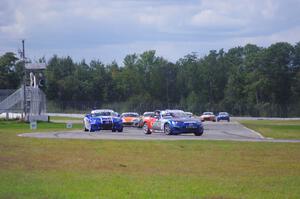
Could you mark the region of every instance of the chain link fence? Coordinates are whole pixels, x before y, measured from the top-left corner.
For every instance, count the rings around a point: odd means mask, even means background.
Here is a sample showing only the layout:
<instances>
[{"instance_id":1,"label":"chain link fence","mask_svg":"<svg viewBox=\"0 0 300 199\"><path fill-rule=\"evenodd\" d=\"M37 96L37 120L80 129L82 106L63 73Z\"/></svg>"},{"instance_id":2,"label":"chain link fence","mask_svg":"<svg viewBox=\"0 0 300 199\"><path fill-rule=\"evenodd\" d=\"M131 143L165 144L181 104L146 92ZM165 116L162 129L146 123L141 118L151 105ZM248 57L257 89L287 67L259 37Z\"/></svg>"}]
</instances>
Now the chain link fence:
<instances>
[{"instance_id":1,"label":"chain link fence","mask_svg":"<svg viewBox=\"0 0 300 199\"><path fill-rule=\"evenodd\" d=\"M98 101L63 101L59 102L51 101L47 100L47 108L48 112L53 113L87 113L91 111L93 109L111 109L115 111L120 113L125 112L136 112L140 114L145 113L143 112L150 111L168 109L181 109L185 110L184 106L179 104L163 103L132 103L126 102L106 103L102 103Z\"/></svg>"},{"instance_id":2,"label":"chain link fence","mask_svg":"<svg viewBox=\"0 0 300 199\"><path fill-rule=\"evenodd\" d=\"M224 108L223 106L210 104L180 104L176 103L142 102L132 103L134 102L124 102L106 103L102 103L98 101L59 101L61 102L47 100L47 113L79 113L83 114L88 113L93 109L112 109L117 112L121 113L126 112L136 112L141 114L147 111L161 110L168 109L178 109L194 113L194 114L199 115L206 111L210 111L216 113L225 111L232 115L237 116L243 116L266 117L299 117L300 113L300 104L291 104L287 106L288 114L284 116L280 114L280 107L266 103L251 107L243 106L236 106Z\"/></svg>"}]
</instances>

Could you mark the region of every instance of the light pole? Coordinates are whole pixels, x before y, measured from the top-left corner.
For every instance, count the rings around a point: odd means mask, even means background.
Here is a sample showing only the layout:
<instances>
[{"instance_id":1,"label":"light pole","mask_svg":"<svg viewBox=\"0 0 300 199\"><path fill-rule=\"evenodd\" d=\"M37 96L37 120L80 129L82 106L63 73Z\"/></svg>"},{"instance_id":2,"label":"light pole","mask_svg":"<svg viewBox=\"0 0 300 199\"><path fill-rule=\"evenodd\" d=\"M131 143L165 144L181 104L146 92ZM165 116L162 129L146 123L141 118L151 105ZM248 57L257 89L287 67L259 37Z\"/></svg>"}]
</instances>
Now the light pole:
<instances>
[{"instance_id":1,"label":"light pole","mask_svg":"<svg viewBox=\"0 0 300 199\"><path fill-rule=\"evenodd\" d=\"M23 85L23 106L24 118L22 119L26 120L27 111L26 108L27 103L26 102L26 77L27 73L26 75L25 59L25 41L23 38L22 43L22 51L21 56L24 66L24 70Z\"/></svg>"}]
</instances>

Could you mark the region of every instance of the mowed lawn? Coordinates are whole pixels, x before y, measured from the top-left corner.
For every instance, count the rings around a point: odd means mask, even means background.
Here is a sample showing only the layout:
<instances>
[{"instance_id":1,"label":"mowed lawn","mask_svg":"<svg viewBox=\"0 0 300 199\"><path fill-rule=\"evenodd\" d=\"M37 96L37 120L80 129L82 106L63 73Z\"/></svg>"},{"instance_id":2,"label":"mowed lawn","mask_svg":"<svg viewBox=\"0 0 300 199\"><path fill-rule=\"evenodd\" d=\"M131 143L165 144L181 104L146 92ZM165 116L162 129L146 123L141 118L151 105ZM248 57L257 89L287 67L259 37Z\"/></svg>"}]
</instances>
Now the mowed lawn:
<instances>
[{"instance_id":1,"label":"mowed lawn","mask_svg":"<svg viewBox=\"0 0 300 199\"><path fill-rule=\"evenodd\" d=\"M50 116L49 119L50 122L60 123L64 123L69 122L76 124L82 124L83 126L83 118L70 117L56 116Z\"/></svg>"},{"instance_id":2,"label":"mowed lawn","mask_svg":"<svg viewBox=\"0 0 300 199\"><path fill-rule=\"evenodd\" d=\"M213 141L116 141L82 140L44 139L17 137L17 133L29 132L28 124L0 121L0 198L181 198L207 198L216 199L239 198L300 198L300 143L260 143ZM65 130L64 124L46 123L38 123L39 131ZM82 129L81 125L75 126L78 129Z\"/></svg>"},{"instance_id":3,"label":"mowed lawn","mask_svg":"<svg viewBox=\"0 0 300 199\"><path fill-rule=\"evenodd\" d=\"M268 137L280 139L300 139L300 120L247 120L245 121L239 121L239 122L247 127L256 131L260 133L265 137Z\"/></svg>"},{"instance_id":4,"label":"mowed lawn","mask_svg":"<svg viewBox=\"0 0 300 199\"><path fill-rule=\"evenodd\" d=\"M73 121L72 120L78 121L76 120L83 121L83 118L72 117L58 116L50 116L50 121L56 120L65 121L71 121L69 120Z\"/></svg>"}]
</instances>

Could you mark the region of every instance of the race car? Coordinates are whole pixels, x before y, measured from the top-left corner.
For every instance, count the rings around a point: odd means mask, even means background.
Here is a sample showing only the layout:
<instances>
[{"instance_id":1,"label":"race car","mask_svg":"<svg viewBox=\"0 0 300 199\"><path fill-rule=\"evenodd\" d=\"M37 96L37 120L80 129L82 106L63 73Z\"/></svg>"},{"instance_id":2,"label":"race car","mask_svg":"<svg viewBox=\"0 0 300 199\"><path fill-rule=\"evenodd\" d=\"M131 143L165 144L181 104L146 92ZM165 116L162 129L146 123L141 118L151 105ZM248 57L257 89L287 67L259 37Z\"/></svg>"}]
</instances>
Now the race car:
<instances>
[{"instance_id":1,"label":"race car","mask_svg":"<svg viewBox=\"0 0 300 199\"><path fill-rule=\"evenodd\" d=\"M225 121L230 122L230 117L228 113L226 112L219 112L217 116L217 120L218 122L222 120L227 120Z\"/></svg>"},{"instance_id":2,"label":"race car","mask_svg":"<svg viewBox=\"0 0 300 199\"><path fill-rule=\"evenodd\" d=\"M98 110L93 110L92 109L91 114L87 114L84 118L84 130L87 131L94 132L92 131L108 130L112 130L112 132L117 132L115 131L122 132L123 130L123 126L121 118L117 115L119 114L113 111L114 110L106 109L96 109Z\"/></svg>"},{"instance_id":3,"label":"race car","mask_svg":"<svg viewBox=\"0 0 300 199\"><path fill-rule=\"evenodd\" d=\"M138 126L140 128L142 128L143 127L145 122L151 118L152 115L153 117L154 113L155 112L144 112L140 119Z\"/></svg>"},{"instance_id":4,"label":"race car","mask_svg":"<svg viewBox=\"0 0 300 199\"><path fill-rule=\"evenodd\" d=\"M139 120L140 122L140 117L138 113L134 112L124 112L126 113L122 113L121 116L122 121L124 126L138 126Z\"/></svg>"},{"instance_id":5,"label":"race car","mask_svg":"<svg viewBox=\"0 0 300 199\"><path fill-rule=\"evenodd\" d=\"M216 122L216 118L214 114L212 113L214 112L204 112L200 117L200 118L202 122L207 121L211 121Z\"/></svg>"},{"instance_id":6,"label":"race car","mask_svg":"<svg viewBox=\"0 0 300 199\"><path fill-rule=\"evenodd\" d=\"M204 130L203 127L202 123L199 119L191 118L187 115L181 110L166 110L158 112L157 112L144 124L143 129L144 133L146 134L150 134L156 132L162 132L166 134L167 135L178 134L189 133L193 133L197 136L201 136L202 135Z\"/></svg>"}]
</instances>

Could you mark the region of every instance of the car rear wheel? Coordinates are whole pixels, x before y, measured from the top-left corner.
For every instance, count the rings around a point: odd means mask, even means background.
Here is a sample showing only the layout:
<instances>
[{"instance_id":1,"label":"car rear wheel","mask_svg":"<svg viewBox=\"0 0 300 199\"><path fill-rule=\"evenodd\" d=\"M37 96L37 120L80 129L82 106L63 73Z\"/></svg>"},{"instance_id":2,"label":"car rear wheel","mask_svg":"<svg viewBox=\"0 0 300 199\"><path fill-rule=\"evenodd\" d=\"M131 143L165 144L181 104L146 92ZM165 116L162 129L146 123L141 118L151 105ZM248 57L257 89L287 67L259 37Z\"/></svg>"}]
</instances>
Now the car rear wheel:
<instances>
[{"instance_id":1,"label":"car rear wheel","mask_svg":"<svg viewBox=\"0 0 300 199\"><path fill-rule=\"evenodd\" d=\"M172 133L172 132L171 128L169 124L165 124L164 129L164 133L167 135L171 135Z\"/></svg>"},{"instance_id":2,"label":"car rear wheel","mask_svg":"<svg viewBox=\"0 0 300 199\"><path fill-rule=\"evenodd\" d=\"M123 132L123 128L119 129L118 128L118 132Z\"/></svg>"},{"instance_id":3,"label":"car rear wheel","mask_svg":"<svg viewBox=\"0 0 300 199\"><path fill-rule=\"evenodd\" d=\"M143 129L144 134L151 134L151 132L146 122L145 124L144 122Z\"/></svg>"},{"instance_id":4,"label":"car rear wheel","mask_svg":"<svg viewBox=\"0 0 300 199\"><path fill-rule=\"evenodd\" d=\"M196 136L202 136L203 134L203 132L198 132L193 134Z\"/></svg>"}]
</instances>

